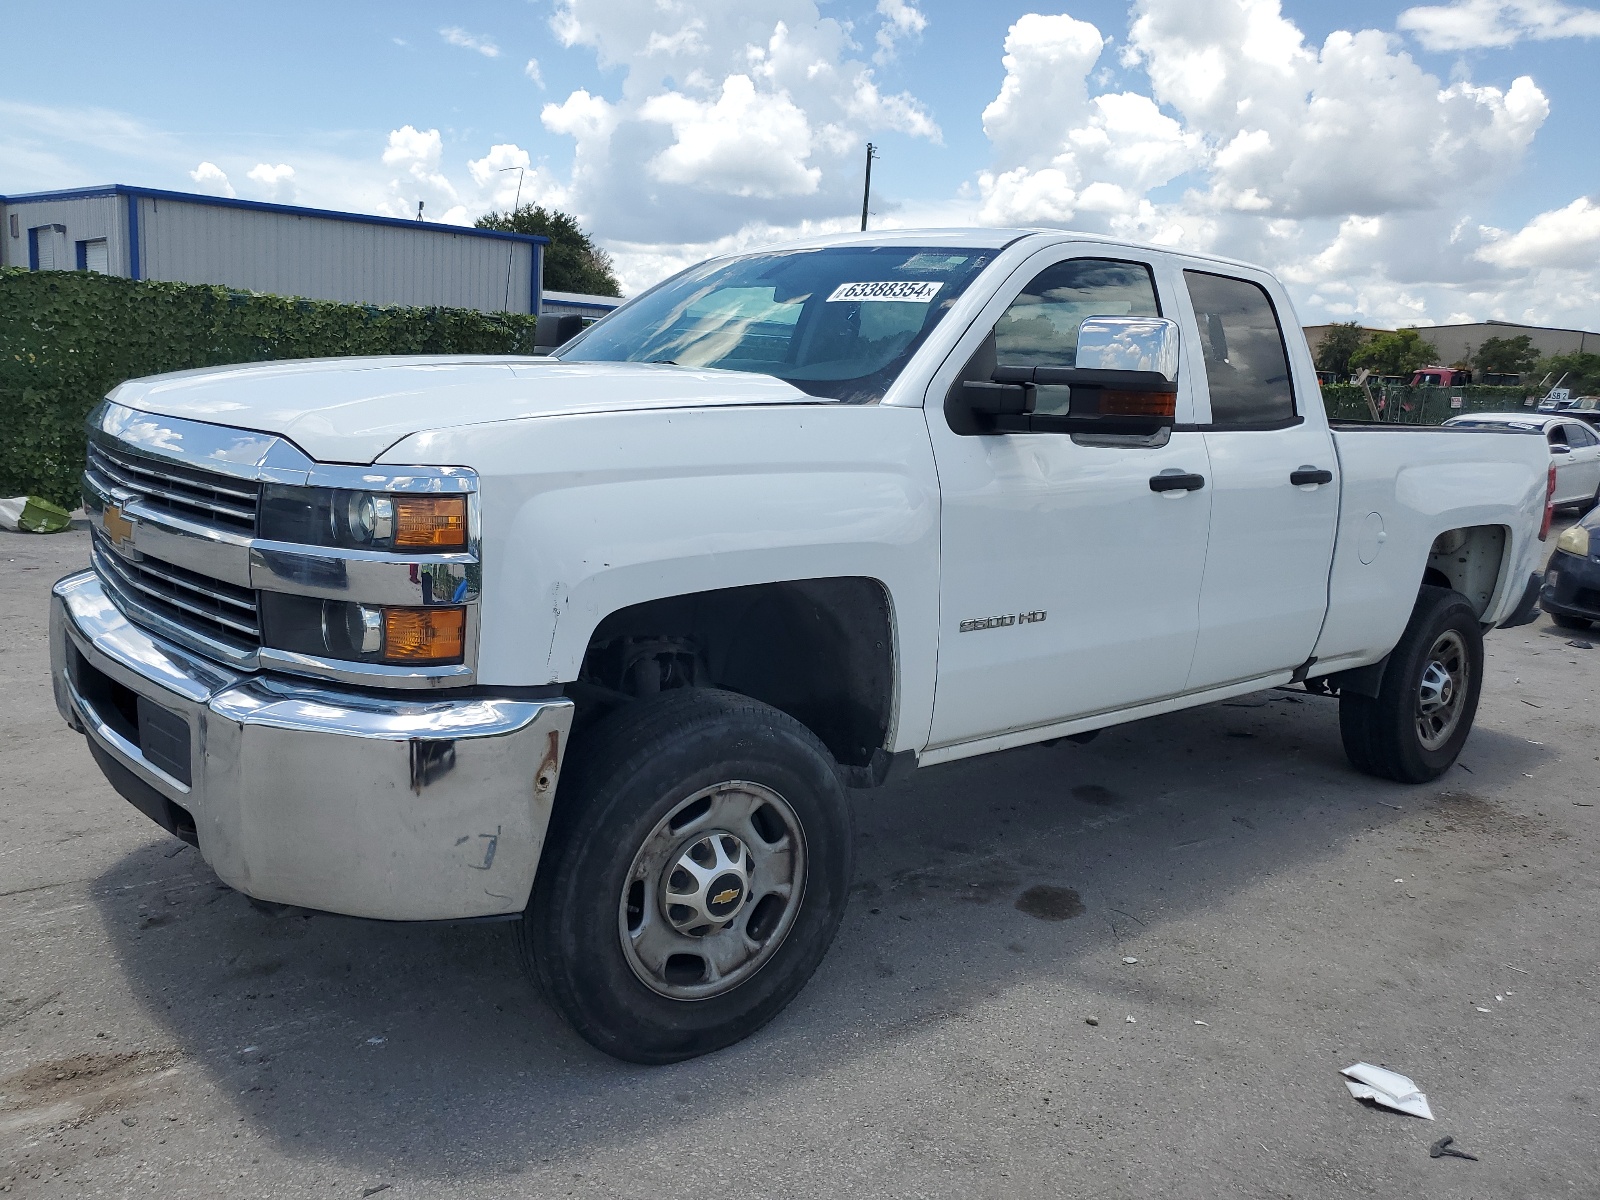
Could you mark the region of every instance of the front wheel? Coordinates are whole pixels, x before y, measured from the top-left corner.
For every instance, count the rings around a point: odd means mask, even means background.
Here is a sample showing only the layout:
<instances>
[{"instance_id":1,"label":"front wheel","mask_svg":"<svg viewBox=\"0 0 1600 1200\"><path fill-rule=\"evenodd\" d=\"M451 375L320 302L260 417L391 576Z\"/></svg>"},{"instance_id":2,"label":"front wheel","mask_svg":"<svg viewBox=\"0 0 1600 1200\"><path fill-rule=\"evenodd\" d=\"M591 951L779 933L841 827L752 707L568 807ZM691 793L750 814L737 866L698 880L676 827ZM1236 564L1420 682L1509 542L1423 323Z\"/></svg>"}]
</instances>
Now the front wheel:
<instances>
[{"instance_id":1,"label":"front wheel","mask_svg":"<svg viewBox=\"0 0 1600 1200\"><path fill-rule=\"evenodd\" d=\"M648 1064L675 1062L727 1046L762 1027L799 992L822 959L843 917L851 869L852 815L829 752L802 724L770 707L734 693L687 688L631 704L608 718L574 749L522 930L524 957L547 996L586 1041L617 1058Z\"/></svg>"},{"instance_id":2,"label":"front wheel","mask_svg":"<svg viewBox=\"0 0 1600 1200\"><path fill-rule=\"evenodd\" d=\"M1404 783L1421 783L1436 778L1454 763L1471 729L1481 690L1483 667L1482 632L1474 611L1463 595L1450 589L1424 585L1399 643L1394 647L1376 698L1345 692L1340 696L1340 729L1348 758L1362 772Z\"/></svg>"}]
</instances>

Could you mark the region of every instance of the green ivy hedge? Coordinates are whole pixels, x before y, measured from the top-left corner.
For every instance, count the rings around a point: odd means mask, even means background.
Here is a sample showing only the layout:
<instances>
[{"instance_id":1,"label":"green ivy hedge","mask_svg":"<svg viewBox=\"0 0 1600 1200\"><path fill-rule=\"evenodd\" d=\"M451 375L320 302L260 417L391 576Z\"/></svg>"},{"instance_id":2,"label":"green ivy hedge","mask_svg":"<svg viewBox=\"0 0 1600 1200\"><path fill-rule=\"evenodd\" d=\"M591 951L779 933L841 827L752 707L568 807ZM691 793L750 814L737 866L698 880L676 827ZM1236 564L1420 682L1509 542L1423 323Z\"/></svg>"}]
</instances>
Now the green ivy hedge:
<instances>
[{"instance_id":1,"label":"green ivy hedge","mask_svg":"<svg viewBox=\"0 0 1600 1200\"><path fill-rule=\"evenodd\" d=\"M35 494L70 508L78 505L86 416L94 404L123 380L172 371L253 361L356 355L530 353L534 344L534 317L463 309L362 306L235 292L222 287L135 280L85 272L0 269L0 496Z\"/></svg>"}]
</instances>

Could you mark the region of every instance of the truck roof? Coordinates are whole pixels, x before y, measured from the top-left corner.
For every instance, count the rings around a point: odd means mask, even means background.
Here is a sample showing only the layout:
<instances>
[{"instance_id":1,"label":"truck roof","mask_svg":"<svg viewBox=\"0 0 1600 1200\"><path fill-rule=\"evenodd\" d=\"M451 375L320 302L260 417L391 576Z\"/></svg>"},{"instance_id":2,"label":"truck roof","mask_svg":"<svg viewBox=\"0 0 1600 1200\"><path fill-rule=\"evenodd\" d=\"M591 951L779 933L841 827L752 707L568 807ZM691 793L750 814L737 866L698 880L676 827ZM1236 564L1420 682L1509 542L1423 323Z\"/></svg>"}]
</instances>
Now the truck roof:
<instances>
[{"instance_id":1,"label":"truck roof","mask_svg":"<svg viewBox=\"0 0 1600 1200\"><path fill-rule=\"evenodd\" d=\"M1229 266L1265 270L1261 265L1177 246L1141 242L1088 232L1061 228L1033 227L994 228L980 227L941 227L886 229L816 235L763 247L753 247L723 256L730 258L769 250L780 251L838 246L878 246L916 245L1002 249L1026 238L1038 238L1041 244L1081 241L1156 253L1168 253Z\"/></svg>"}]
</instances>

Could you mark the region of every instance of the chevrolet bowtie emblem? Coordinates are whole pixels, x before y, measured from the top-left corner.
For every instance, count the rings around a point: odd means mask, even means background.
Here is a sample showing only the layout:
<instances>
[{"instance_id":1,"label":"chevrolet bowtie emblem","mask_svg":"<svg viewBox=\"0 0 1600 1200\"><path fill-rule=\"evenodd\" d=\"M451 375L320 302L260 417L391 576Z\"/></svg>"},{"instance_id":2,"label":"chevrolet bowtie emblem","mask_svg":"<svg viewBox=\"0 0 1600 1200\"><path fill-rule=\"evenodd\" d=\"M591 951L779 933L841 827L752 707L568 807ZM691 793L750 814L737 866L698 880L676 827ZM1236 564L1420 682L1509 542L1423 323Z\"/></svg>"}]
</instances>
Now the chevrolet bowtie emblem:
<instances>
[{"instance_id":1,"label":"chevrolet bowtie emblem","mask_svg":"<svg viewBox=\"0 0 1600 1200\"><path fill-rule=\"evenodd\" d=\"M124 513L120 505L109 503L103 511L102 526L107 536L115 546L132 546L134 523Z\"/></svg>"},{"instance_id":2,"label":"chevrolet bowtie emblem","mask_svg":"<svg viewBox=\"0 0 1600 1200\"><path fill-rule=\"evenodd\" d=\"M711 903L719 906L725 904L730 903L738 897L739 893L738 888L728 888L721 892L711 898Z\"/></svg>"}]
</instances>

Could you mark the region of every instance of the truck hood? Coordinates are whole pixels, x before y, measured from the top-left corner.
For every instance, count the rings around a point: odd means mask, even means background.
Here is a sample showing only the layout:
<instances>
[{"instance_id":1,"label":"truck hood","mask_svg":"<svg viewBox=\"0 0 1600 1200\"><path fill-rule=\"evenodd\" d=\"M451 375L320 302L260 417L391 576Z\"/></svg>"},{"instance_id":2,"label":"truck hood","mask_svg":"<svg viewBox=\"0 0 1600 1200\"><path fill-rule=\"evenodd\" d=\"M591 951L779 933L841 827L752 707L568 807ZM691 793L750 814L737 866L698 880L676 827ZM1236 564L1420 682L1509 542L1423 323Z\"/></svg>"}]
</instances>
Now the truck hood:
<instances>
[{"instance_id":1,"label":"truck hood","mask_svg":"<svg viewBox=\"0 0 1600 1200\"><path fill-rule=\"evenodd\" d=\"M127 381L110 393L112 402L147 413L213 423L283 436L318 462L368 464L404 437L433 429L548 415L724 405L831 404L770 376L656 364L562 362L547 358L466 357L451 356L297 360L193 370Z\"/></svg>"}]
</instances>

